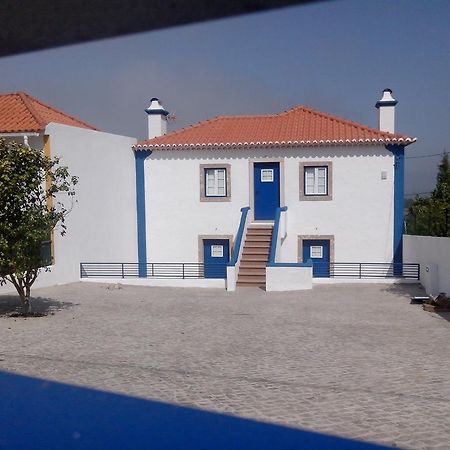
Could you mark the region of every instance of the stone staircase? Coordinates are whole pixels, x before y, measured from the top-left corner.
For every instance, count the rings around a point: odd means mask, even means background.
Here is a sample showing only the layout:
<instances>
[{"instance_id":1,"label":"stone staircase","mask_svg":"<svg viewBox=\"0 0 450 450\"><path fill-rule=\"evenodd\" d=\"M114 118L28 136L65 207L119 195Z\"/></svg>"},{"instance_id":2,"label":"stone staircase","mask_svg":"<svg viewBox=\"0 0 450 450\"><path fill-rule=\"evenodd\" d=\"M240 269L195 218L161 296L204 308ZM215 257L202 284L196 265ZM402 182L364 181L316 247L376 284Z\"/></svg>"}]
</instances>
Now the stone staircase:
<instances>
[{"instance_id":1,"label":"stone staircase","mask_svg":"<svg viewBox=\"0 0 450 450\"><path fill-rule=\"evenodd\" d=\"M266 275L265 271L268 260L272 235L273 226L269 225L250 225L247 230L246 238L243 249L239 270L237 282L237 286L254 286L265 287L266 281Z\"/></svg>"}]
</instances>

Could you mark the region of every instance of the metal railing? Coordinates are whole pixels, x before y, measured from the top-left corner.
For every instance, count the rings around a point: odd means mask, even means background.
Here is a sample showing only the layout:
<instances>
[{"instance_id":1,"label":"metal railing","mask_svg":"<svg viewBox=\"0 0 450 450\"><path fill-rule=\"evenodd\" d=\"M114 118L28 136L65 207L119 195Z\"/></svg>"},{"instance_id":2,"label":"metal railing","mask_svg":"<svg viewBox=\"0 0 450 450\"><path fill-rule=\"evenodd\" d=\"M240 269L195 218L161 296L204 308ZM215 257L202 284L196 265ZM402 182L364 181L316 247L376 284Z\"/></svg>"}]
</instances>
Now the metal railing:
<instances>
[{"instance_id":1,"label":"metal railing","mask_svg":"<svg viewBox=\"0 0 450 450\"><path fill-rule=\"evenodd\" d=\"M313 262L313 277L319 277L359 279L384 278L396 278L420 280L420 264L414 263L363 263L353 262L349 263L343 262Z\"/></svg>"},{"instance_id":2,"label":"metal railing","mask_svg":"<svg viewBox=\"0 0 450 450\"><path fill-rule=\"evenodd\" d=\"M226 278L226 264L183 263L146 263L146 278L187 279L218 278ZM82 262L80 265L80 278L139 278L139 273L140 263L90 263Z\"/></svg>"}]
</instances>

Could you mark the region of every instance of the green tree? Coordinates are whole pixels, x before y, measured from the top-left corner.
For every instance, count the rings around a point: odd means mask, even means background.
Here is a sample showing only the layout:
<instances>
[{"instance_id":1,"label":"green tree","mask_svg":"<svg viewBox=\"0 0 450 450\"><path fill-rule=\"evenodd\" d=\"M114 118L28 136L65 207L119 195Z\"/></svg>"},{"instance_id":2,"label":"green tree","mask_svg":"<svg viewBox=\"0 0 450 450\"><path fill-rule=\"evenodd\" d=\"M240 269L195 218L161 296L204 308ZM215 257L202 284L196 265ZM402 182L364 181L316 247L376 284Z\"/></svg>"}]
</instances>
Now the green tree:
<instances>
[{"instance_id":1,"label":"green tree","mask_svg":"<svg viewBox=\"0 0 450 450\"><path fill-rule=\"evenodd\" d=\"M436 185L429 198L425 198L417 196L408 208L407 223L408 233L412 234L438 236L450 236L450 230L449 218L450 210L450 163L448 153L444 152L438 171Z\"/></svg>"},{"instance_id":2,"label":"green tree","mask_svg":"<svg viewBox=\"0 0 450 450\"><path fill-rule=\"evenodd\" d=\"M48 158L40 150L31 148L15 142L7 143L4 139L0 139L0 285L10 282L14 285L19 295L24 313L30 313L30 290L42 267L49 264L41 255L42 243L48 240L57 224L62 236L66 231L65 218L68 211L62 202L55 199L63 197L58 193L64 193L72 200L75 193L73 188L77 182L77 177L70 176L67 167L60 166L58 158Z\"/></svg>"}]
</instances>

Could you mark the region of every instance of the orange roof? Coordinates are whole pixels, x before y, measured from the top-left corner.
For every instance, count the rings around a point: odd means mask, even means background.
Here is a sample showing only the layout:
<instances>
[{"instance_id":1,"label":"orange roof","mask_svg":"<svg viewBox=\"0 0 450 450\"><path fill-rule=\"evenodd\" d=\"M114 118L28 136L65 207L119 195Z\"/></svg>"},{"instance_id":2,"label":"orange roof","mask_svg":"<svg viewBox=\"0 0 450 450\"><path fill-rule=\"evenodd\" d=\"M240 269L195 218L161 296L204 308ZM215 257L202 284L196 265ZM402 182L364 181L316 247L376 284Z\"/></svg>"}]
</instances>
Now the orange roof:
<instances>
[{"instance_id":1,"label":"orange roof","mask_svg":"<svg viewBox=\"0 0 450 450\"><path fill-rule=\"evenodd\" d=\"M144 149L174 149L228 147L280 147L329 145L382 144L395 143L405 145L415 142L416 138L411 138L403 135L384 132L337 117L319 112L301 105L290 110L275 115L245 116L220 116L173 132L163 136L139 142L133 147L137 150Z\"/></svg>"},{"instance_id":2,"label":"orange roof","mask_svg":"<svg viewBox=\"0 0 450 450\"><path fill-rule=\"evenodd\" d=\"M14 93L0 94L0 133L10 133L41 132L51 122L94 130L98 129L84 122L41 102L37 99L23 92Z\"/></svg>"}]
</instances>

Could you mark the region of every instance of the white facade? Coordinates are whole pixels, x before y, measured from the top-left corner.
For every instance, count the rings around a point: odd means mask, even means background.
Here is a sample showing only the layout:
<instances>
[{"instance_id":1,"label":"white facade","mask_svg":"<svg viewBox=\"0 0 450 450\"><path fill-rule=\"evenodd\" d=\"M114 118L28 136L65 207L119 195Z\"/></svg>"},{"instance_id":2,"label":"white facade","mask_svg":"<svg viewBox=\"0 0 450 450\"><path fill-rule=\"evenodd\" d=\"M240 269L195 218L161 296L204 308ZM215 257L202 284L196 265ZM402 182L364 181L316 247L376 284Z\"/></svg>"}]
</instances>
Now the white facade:
<instances>
[{"instance_id":1,"label":"white facade","mask_svg":"<svg viewBox=\"0 0 450 450\"><path fill-rule=\"evenodd\" d=\"M67 233L62 237L56 228L54 234L54 264L49 272L41 272L33 287L41 287L78 281L80 277L80 261L117 261L135 262L137 253L135 180L134 157L131 148L137 139L107 133L52 123L46 127L45 134L50 137L48 143L51 157L60 156L60 164L68 166L70 174L78 176L79 181L75 188L76 192L75 202L66 219ZM43 149L44 143L43 136L29 138L30 146ZM0 288L0 293L15 292L14 287L10 284ZM59 195L66 206L70 206L70 199L63 194Z\"/></svg>"},{"instance_id":2,"label":"white facade","mask_svg":"<svg viewBox=\"0 0 450 450\"><path fill-rule=\"evenodd\" d=\"M240 208L250 206L250 222L253 218L253 163L275 161L280 163L280 206L287 206L285 231L286 235L277 251L277 262L298 262L301 258L298 242L300 237L332 236L334 241L334 253L330 260L338 262L391 262L393 258L394 182L393 155L383 145L375 146L310 147L237 150L233 149L207 150L156 150L145 160L147 248L147 260L154 262L196 262L202 260L200 240L204 237L213 238L235 238L240 218ZM301 163L312 163L331 162L332 199L323 201L305 201L300 198ZM231 195L229 201L200 201L200 165L230 165Z\"/></svg>"}]
</instances>

